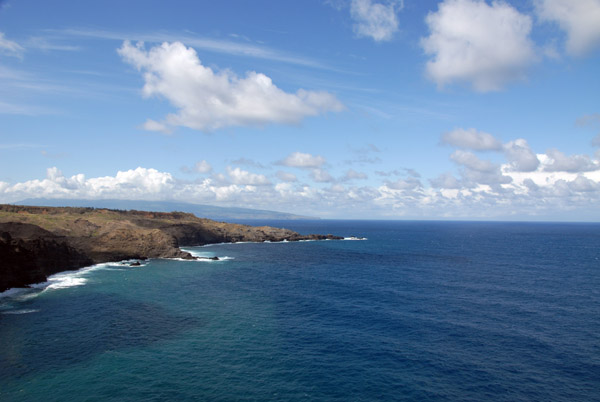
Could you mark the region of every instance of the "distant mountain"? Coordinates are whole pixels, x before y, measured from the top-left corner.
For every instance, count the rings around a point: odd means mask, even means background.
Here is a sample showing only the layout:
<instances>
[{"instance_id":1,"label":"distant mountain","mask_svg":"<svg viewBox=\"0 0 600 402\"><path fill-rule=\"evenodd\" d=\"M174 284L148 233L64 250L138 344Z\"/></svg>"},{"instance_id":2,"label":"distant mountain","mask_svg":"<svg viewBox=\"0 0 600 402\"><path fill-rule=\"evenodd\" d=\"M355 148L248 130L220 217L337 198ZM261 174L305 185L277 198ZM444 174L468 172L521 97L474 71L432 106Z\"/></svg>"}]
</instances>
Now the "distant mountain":
<instances>
[{"instance_id":1,"label":"distant mountain","mask_svg":"<svg viewBox=\"0 0 600 402\"><path fill-rule=\"evenodd\" d=\"M166 201L145 201L108 199L102 200L68 199L59 199L32 198L12 203L16 205L60 207L81 207L104 208L124 210L136 210L145 211L168 212L178 211L191 213L199 217L225 221L233 221L243 219L263 219L286 220L319 219L315 217L304 216L281 212L265 210L260 210L245 208L223 207L208 205Z\"/></svg>"}]
</instances>

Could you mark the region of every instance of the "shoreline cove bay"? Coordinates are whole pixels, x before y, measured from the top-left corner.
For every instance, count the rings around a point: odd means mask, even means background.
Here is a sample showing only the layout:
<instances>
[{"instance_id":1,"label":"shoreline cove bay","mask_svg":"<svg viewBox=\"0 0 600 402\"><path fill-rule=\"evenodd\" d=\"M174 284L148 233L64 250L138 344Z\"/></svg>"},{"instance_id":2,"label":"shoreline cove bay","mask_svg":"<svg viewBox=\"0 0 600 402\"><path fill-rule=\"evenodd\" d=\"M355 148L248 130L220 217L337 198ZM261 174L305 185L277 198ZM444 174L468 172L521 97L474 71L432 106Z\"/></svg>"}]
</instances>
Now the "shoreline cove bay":
<instances>
[{"instance_id":1,"label":"shoreline cove bay","mask_svg":"<svg viewBox=\"0 0 600 402\"><path fill-rule=\"evenodd\" d=\"M547 400L564 401L597 399L600 386L600 353L598 346L600 299L600 224L543 223L354 221L285 221L284 227L302 233L335 233L346 238L363 237L368 240L271 243L214 244L202 247L184 247L194 255L222 259L189 261L151 259L136 267L111 263L53 276L46 287L1 294L0 306L0 399L13 401L48 400L142 400L150 398L166 400L450 400ZM281 227L282 221L252 222Z\"/></svg>"},{"instance_id":2,"label":"shoreline cove bay","mask_svg":"<svg viewBox=\"0 0 600 402\"><path fill-rule=\"evenodd\" d=\"M181 250L179 246L189 246L228 242L299 241L306 240L340 240L340 236L314 234L302 235L293 231L265 226L253 226L214 221L183 212L156 212L129 210L130 211L72 207L52 207L0 205L0 253L3 257L0 267L0 291L15 287L20 287L45 281L47 276L58 272L80 268L93 264L133 259L163 258L198 259L187 252Z\"/></svg>"}]
</instances>

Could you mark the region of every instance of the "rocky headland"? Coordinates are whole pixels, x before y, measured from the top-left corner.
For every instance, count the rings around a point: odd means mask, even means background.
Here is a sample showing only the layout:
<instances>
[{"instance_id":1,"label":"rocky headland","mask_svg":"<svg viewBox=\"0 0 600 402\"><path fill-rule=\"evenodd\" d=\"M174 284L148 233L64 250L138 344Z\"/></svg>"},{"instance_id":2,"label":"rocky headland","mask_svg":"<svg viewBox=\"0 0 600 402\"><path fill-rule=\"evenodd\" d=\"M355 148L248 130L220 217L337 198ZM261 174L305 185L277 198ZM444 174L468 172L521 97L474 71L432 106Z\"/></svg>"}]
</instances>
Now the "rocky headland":
<instances>
[{"instance_id":1,"label":"rocky headland","mask_svg":"<svg viewBox=\"0 0 600 402\"><path fill-rule=\"evenodd\" d=\"M197 217L191 213L169 212L123 211L119 210L67 207L43 207L8 205L0 205L0 292L13 287L22 287L32 284L46 281L48 276L61 271L77 269L94 264L134 259L161 258L196 259L190 254L181 250L179 246L193 246L227 242L250 242L342 239L338 236L313 234L303 235L290 230L264 226L259 227L221 222Z\"/></svg>"}]
</instances>

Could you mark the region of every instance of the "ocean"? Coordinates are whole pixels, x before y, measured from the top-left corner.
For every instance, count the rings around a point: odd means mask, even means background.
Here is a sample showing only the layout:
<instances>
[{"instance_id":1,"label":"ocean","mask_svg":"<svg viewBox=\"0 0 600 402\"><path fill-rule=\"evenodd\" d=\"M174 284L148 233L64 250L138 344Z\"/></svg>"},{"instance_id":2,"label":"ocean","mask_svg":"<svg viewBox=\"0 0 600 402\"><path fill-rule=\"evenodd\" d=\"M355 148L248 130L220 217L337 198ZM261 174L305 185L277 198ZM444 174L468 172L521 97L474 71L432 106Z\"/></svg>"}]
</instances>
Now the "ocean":
<instances>
[{"instance_id":1,"label":"ocean","mask_svg":"<svg viewBox=\"0 0 600 402\"><path fill-rule=\"evenodd\" d=\"M11 290L0 295L0 401L306 401L600 401L600 224L395 221L346 221L326 220L251 222L290 228L303 233L330 233L364 240L225 244L184 248L197 255L221 257L220 261L151 260L136 268L117 263L105 264L53 276L48 283L29 290Z\"/></svg>"}]
</instances>

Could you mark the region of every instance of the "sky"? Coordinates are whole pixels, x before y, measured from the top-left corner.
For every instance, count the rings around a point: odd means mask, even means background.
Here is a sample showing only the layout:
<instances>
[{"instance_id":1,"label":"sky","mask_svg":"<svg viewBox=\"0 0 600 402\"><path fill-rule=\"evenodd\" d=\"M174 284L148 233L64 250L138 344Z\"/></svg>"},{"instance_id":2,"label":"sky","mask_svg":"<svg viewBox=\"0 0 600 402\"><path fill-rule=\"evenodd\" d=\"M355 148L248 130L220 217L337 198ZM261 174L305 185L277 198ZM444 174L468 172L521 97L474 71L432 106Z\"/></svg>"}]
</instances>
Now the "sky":
<instances>
[{"instance_id":1,"label":"sky","mask_svg":"<svg viewBox=\"0 0 600 402\"><path fill-rule=\"evenodd\" d=\"M510 1L455 0L151 1L82 1L0 0L0 202L11 203L31 197L96 199L164 200L273 210L334 219L414 219L600 221L600 0L532 0Z\"/></svg>"}]
</instances>

